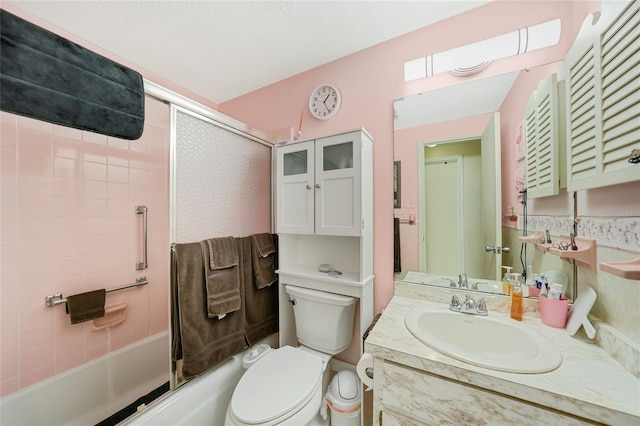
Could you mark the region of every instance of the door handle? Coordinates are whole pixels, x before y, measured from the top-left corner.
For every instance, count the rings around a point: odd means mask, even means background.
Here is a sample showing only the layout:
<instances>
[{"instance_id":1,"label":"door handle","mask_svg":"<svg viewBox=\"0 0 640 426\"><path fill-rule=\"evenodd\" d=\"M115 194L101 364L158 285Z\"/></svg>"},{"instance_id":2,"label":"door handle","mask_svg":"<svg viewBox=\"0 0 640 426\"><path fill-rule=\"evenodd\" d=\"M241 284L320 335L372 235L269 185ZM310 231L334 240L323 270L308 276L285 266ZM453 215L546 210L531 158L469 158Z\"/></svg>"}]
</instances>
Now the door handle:
<instances>
[{"instance_id":1,"label":"door handle","mask_svg":"<svg viewBox=\"0 0 640 426\"><path fill-rule=\"evenodd\" d=\"M510 252L510 248L509 247L491 246L485 246L485 251L488 252L493 252L499 254L505 252L503 253L508 253Z\"/></svg>"}]
</instances>

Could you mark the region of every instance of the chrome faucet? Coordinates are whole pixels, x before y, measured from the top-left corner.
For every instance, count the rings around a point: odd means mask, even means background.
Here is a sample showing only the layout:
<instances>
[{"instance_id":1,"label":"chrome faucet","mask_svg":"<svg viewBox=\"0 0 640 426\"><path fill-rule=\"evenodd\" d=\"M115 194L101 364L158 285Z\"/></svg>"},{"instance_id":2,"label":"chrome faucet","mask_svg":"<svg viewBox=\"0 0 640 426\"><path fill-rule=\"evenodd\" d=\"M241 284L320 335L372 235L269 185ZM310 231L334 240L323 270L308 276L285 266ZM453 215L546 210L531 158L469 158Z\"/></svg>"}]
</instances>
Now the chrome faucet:
<instances>
[{"instance_id":1,"label":"chrome faucet","mask_svg":"<svg viewBox=\"0 0 640 426\"><path fill-rule=\"evenodd\" d=\"M465 294L465 298L463 302L460 302L459 298L454 294L452 297L449 307L451 311L484 316L488 315L488 312L486 306L485 298L482 298L477 301L472 298L470 294Z\"/></svg>"},{"instance_id":2,"label":"chrome faucet","mask_svg":"<svg viewBox=\"0 0 640 426\"><path fill-rule=\"evenodd\" d=\"M458 280L458 287L467 289L469 288L468 283L468 281L466 273L463 273L459 275Z\"/></svg>"}]
</instances>

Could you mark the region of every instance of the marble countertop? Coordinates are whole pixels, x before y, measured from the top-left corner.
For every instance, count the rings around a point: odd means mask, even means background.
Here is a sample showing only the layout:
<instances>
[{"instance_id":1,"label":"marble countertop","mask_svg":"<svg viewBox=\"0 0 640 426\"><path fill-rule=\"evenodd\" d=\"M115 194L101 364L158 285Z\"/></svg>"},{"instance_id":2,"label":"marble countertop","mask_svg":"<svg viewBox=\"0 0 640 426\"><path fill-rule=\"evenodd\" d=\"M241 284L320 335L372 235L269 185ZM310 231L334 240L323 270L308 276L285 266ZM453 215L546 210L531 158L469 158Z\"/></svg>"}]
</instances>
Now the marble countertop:
<instances>
[{"instance_id":1,"label":"marble countertop","mask_svg":"<svg viewBox=\"0 0 640 426\"><path fill-rule=\"evenodd\" d=\"M476 386L546 407L607 424L640 424L640 381L603 350L579 332L573 338L564 330L543 325L535 313L526 313L521 325L534 329L555 343L561 351L563 359L561 366L551 372L540 374L519 374L496 371L461 362L432 349L415 338L404 325L404 315L416 307L447 306L441 301L432 301L400 296L401 292L397 292L365 341L365 351L381 358L464 383ZM506 312L489 307L489 317L511 321Z\"/></svg>"}]
</instances>

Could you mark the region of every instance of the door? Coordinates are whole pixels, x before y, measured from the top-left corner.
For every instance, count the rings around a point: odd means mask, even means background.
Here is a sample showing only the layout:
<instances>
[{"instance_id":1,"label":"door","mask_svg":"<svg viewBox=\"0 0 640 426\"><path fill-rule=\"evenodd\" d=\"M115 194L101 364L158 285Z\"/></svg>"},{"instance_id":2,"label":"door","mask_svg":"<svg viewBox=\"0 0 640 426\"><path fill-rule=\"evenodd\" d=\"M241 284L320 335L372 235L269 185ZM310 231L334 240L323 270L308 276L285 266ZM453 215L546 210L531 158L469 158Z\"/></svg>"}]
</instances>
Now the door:
<instances>
[{"instance_id":1,"label":"door","mask_svg":"<svg viewBox=\"0 0 640 426\"><path fill-rule=\"evenodd\" d=\"M361 236L361 132L354 132L315 140L315 234L320 235Z\"/></svg>"},{"instance_id":2,"label":"door","mask_svg":"<svg viewBox=\"0 0 640 426\"><path fill-rule=\"evenodd\" d=\"M463 207L462 202L462 157L433 159L425 161L425 200L424 204L425 214L424 238L425 242L425 261L426 269L429 273L455 276L464 271L462 228Z\"/></svg>"},{"instance_id":3,"label":"door","mask_svg":"<svg viewBox=\"0 0 640 426\"><path fill-rule=\"evenodd\" d=\"M501 190L501 165L500 142L500 120L499 113L495 113L483 133L481 139L482 185L483 202L482 207L483 235L484 247L478 247L478 250L490 249L485 253L484 272L484 279L501 280L502 252Z\"/></svg>"},{"instance_id":4,"label":"door","mask_svg":"<svg viewBox=\"0 0 640 426\"><path fill-rule=\"evenodd\" d=\"M277 216L277 233L314 234L314 141L308 141L277 148Z\"/></svg>"}]
</instances>

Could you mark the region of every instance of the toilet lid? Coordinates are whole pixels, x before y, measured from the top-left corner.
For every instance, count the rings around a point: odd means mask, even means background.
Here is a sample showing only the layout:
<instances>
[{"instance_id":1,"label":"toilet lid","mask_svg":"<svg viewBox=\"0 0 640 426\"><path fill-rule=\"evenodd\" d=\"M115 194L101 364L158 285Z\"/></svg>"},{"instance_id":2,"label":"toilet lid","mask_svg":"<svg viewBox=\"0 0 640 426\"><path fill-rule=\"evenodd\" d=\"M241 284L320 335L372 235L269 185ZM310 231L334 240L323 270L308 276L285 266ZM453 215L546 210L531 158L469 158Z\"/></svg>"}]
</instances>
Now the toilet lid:
<instances>
[{"instance_id":1,"label":"toilet lid","mask_svg":"<svg viewBox=\"0 0 640 426\"><path fill-rule=\"evenodd\" d=\"M271 352L247 370L240 380L233 394L230 406L231 413L236 419L245 424L254 424L265 423L279 418L290 412L295 412L298 407L308 402L322 379L322 358L312 354L289 346L285 346Z\"/></svg>"}]
</instances>

